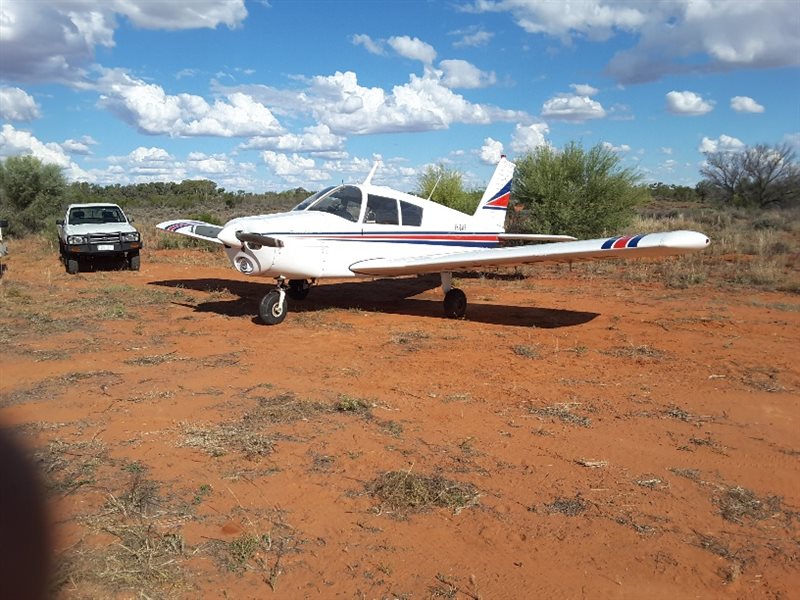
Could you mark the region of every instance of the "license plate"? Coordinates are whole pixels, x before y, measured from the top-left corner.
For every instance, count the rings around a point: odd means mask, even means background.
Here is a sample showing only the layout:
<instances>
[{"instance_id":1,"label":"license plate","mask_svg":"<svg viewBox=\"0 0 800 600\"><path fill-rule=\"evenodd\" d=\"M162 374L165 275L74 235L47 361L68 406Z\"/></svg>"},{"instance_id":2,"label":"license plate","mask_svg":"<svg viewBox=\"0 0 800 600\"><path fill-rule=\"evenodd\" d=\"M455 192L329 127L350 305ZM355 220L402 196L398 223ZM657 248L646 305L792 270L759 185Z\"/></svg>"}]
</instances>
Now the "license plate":
<instances>
[{"instance_id":1,"label":"license plate","mask_svg":"<svg viewBox=\"0 0 800 600\"><path fill-rule=\"evenodd\" d=\"M100 251L110 251L114 250L114 245L112 244L99 244L96 248Z\"/></svg>"}]
</instances>

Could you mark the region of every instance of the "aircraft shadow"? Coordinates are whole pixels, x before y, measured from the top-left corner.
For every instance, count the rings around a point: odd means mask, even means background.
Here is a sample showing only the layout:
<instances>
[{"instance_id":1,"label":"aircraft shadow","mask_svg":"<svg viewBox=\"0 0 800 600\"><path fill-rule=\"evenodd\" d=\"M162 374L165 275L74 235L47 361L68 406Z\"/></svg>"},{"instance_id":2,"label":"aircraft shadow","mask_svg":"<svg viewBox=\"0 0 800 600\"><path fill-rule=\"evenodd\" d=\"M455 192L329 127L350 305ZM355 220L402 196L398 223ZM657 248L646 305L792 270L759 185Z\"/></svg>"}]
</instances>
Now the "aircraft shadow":
<instances>
[{"instance_id":1,"label":"aircraft shadow","mask_svg":"<svg viewBox=\"0 0 800 600\"><path fill-rule=\"evenodd\" d=\"M292 313L312 313L331 308L351 309L392 314L445 319L441 299L420 299L412 297L440 286L439 275L427 275L414 278L384 279L328 284L312 288L307 298L303 300L289 300L289 319ZM212 293L225 290L238 298L208 301L192 306L197 312L209 312L234 317L250 316L258 323L258 303L270 287L269 283L206 278L153 281L150 285L187 289ZM548 328L570 327L586 323L596 318L599 313L471 302L468 306L466 320L481 323L527 327Z\"/></svg>"}]
</instances>

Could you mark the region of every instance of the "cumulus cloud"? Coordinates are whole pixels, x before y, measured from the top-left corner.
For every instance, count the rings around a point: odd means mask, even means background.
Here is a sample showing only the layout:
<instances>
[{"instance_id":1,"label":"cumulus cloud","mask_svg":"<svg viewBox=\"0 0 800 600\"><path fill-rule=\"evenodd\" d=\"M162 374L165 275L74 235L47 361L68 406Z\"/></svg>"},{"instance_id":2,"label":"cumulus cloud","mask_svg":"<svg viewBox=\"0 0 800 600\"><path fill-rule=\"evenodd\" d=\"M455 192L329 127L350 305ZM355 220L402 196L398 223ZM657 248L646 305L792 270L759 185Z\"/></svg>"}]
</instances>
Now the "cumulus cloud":
<instances>
[{"instance_id":1,"label":"cumulus cloud","mask_svg":"<svg viewBox=\"0 0 800 600\"><path fill-rule=\"evenodd\" d=\"M453 43L453 46L457 48L464 47L481 47L486 45L491 41L495 34L481 29L473 28L473 29L451 32L451 35L459 36L459 40Z\"/></svg>"},{"instance_id":2,"label":"cumulus cloud","mask_svg":"<svg viewBox=\"0 0 800 600\"><path fill-rule=\"evenodd\" d=\"M564 94L545 101L542 108L542 117L557 120L576 122L583 122L590 119L595 119L602 118L606 116L605 110L599 102L586 96L582 96L569 94Z\"/></svg>"},{"instance_id":3,"label":"cumulus cloud","mask_svg":"<svg viewBox=\"0 0 800 600\"><path fill-rule=\"evenodd\" d=\"M277 134L282 132L281 126L267 107L242 92L233 92L211 104L199 96L188 94L168 95L162 87L133 78L121 70L107 70L97 83L97 88L103 92L99 101L100 106L109 110L140 131L149 135L238 137Z\"/></svg>"},{"instance_id":4,"label":"cumulus cloud","mask_svg":"<svg viewBox=\"0 0 800 600\"><path fill-rule=\"evenodd\" d=\"M519 121L529 119L525 113L501 109L490 105L474 104L452 91L442 83L440 74L432 69L426 69L423 76L411 75L408 84L395 86L389 94L381 88L367 88L360 85L354 72L338 72L330 76L318 76L313 78L308 89L303 92L301 99L306 109L311 112L317 122L327 125L331 131L339 135L360 135L378 133L444 130L454 123L475 124L487 124L498 121Z\"/></svg>"},{"instance_id":5,"label":"cumulus cloud","mask_svg":"<svg viewBox=\"0 0 800 600\"><path fill-rule=\"evenodd\" d=\"M558 37L565 43L570 43L572 36L584 37L596 41L607 40L616 30L637 31L646 21L645 6L614 5L600 0L564 3L547 0L498 0L494 1L477 0L465 10L480 12L510 12L519 26L529 33L538 34L546 34Z\"/></svg>"},{"instance_id":6,"label":"cumulus cloud","mask_svg":"<svg viewBox=\"0 0 800 600\"><path fill-rule=\"evenodd\" d=\"M678 115L697 116L705 114L713 110L714 103L710 101L706 101L700 96L690 91L672 91L666 94L666 99L667 109L670 113Z\"/></svg>"},{"instance_id":7,"label":"cumulus cloud","mask_svg":"<svg viewBox=\"0 0 800 600\"><path fill-rule=\"evenodd\" d=\"M363 34L357 34L352 36L351 40L354 45L361 45L369 52L376 55L384 55L385 51L383 41L378 40L378 41L372 39L369 35Z\"/></svg>"},{"instance_id":8,"label":"cumulus cloud","mask_svg":"<svg viewBox=\"0 0 800 600\"><path fill-rule=\"evenodd\" d=\"M4 124L0 133L0 156L5 157L17 155L31 155L47 163L55 164L61 167L68 167L71 162L67 154L60 145L54 142L44 143L27 131L19 130L8 124Z\"/></svg>"},{"instance_id":9,"label":"cumulus cloud","mask_svg":"<svg viewBox=\"0 0 800 600\"><path fill-rule=\"evenodd\" d=\"M179 29L212 28L223 25L233 28L241 24L248 14L243 0L183 0L179 2L153 2L149 0L109 0L102 2L92 2L52 0L39 0L26 2L3 2L0 6L0 76L9 80L24 82L37 82L52 81L73 84L85 78L87 67L93 62L96 47L114 47L114 33L117 27L117 17L123 16L139 28L175 30Z\"/></svg>"},{"instance_id":10,"label":"cumulus cloud","mask_svg":"<svg viewBox=\"0 0 800 600\"><path fill-rule=\"evenodd\" d=\"M63 142L61 145L64 150L72 154L87 155L91 154L91 146L98 144L91 136L83 136L80 140L69 139Z\"/></svg>"},{"instance_id":11,"label":"cumulus cloud","mask_svg":"<svg viewBox=\"0 0 800 600\"><path fill-rule=\"evenodd\" d=\"M640 30L640 41L636 47L618 53L608 65L608 73L623 83L632 83L652 81L669 74L722 72L743 68L767 68L800 64L800 38L797 34L797 6L792 0L755 0L748 2L733 0L707 0L702 2L651 3L641 6L649 11L647 22ZM686 56L700 56L701 61L685 61Z\"/></svg>"},{"instance_id":12,"label":"cumulus cloud","mask_svg":"<svg viewBox=\"0 0 800 600\"><path fill-rule=\"evenodd\" d=\"M494 165L498 163L504 152L504 148L502 143L490 137L485 139L479 153L480 159L484 164Z\"/></svg>"},{"instance_id":13,"label":"cumulus cloud","mask_svg":"<svg viewBox=\"0 0 800 600\"><path fill-rule=\"evenodd\" d=\"M342 151L344 147L345 138L331 132L327 125L320 124L305 128L301 134L288 133L278 136L266 137L260 136L252 138L240 146L243 149L254 149L275 150L285 152L316 153L328 153Z\"/></svg>"},{"instance_id":14,"label":"cumulus cloud","mask_svg":"<svg viewBox=\"0 0 800 600\"><path fill-rule=\"evenodd\" d=\"M763 113L766 109L752 98L745 96L737 96L732 98L731 97L730 105L731 109L737 112L744 113Z\"/></svg>"},{"instance_id":15,"label":"cumulus cloud","mask_svg":"<svg viewBox=\"0 0 800 600\"><path fill-rule=\"evenodd\" d=\"M40 108L33 97L23 90L17 87L0 87L0 118L7 121L24 122L28 122L40 118L41 115Z\"/></svg>"},{"instance_id":16,"label":"cumulus cloud","mask_svg":"<svg viewBox=\"0 0 800 600\"><path fill-rule=\"evenodd\" d=\"M630 151L631 147L626 144L622 144L618 146L606 141L607 142L602 142L602 146L606 149L611 151L615 153L625 153Z\"/></svg>"},{"instance_id":17,"label":"cumulus cloud","mask_svg":"<svg viewBox=\"0 0 800 600\"><path fill-rule=\"evenodd\" d=\"M518 154L522 154L533 151L540 146L549 145L546 136L549 132L549 126L545 123L536 123L529 125L517 124L512 135L511 146L512 151Z\"/></svg>"},{"instance_id":18,"label":"cumulus cloud","mask_svg":"<svg viewBox=\"0 0 800 600\"><path fill-rule=\"evenodd\" d=\"M591 96L596 95L599 91L598 89L590 85L586 84L570 84L570 86L578 96Z\"/></svg>"},{"instance_id":19,"label":"cumulus cloud","mask_svg":"<svg viewBox=\"0 0 800 600\"><path fill-rule=\"evenodd\" d=\"M443 73L442 83L449 88L481 88L493 85L496 81L496 76L494 72L485 72L468 62L463 60L443 60L439 63L439 67Z\"/></svg>"},{"instance_id":20,"label":"cumulus cloud","mask_svg":"<svg viewBox=\"0 0 800 600\"><path fill-rule=\"evenodd\" d=\"M740 140L734 137L723 134L716 139L711 139L704 136L699 147L698 146L698 151L705 154L707 153L724 152L737 152L742 150L745 148L745 144Z\"/></svg>"},{"instance_id":21,"label":"cumulus cloud","mask_svg":"<svg viewBox=\"0 0 800 600\"><path fill-rule=\"evenodd\" d=\"M436 51L432 46L416 38L412 38L408 36L396 36L389 38L388 43L399 55L412 60L418 60L425 64L432 64L436 57Z\"/></svg>"},{"instance_id":22,"label":"cumulus cloud","mask_svg":"<svg viewBox=\"0 0 800 600\"><path fill-rule=\"evenodd\" d=\"M800 65L800 38L797 34L797 9L795 0L720 0L652 2L612 2L608 0L592 0L564 3L541 0L476 0L465 9L475 12L506 12L511 14L517 24L527 32L557 37L565 44L571 44L574 38L601 41L623 32L634 33L635 45L617 53L606 67L607 72L618 81L624 83L637 83L657 80L666 75L692 72L709 73L744 68L765 68ZM689 56L701 59L686 61Z\"/></svg>"},{"instance_id":23,"label":"cumulus cloud","mask_svg":"<svg viewBox=\"0 0 800 600\"><path fill-rule=\"evenodd\" d=\"M264 151L259 154L269 170L288 182L298 183L313 181L324 181L329 178L329 174L325 171L316 168L316 164L313 159L301 156L295 153L290 156L282 153L278 153L271 151Z\"/></svg>"}]
</instances>

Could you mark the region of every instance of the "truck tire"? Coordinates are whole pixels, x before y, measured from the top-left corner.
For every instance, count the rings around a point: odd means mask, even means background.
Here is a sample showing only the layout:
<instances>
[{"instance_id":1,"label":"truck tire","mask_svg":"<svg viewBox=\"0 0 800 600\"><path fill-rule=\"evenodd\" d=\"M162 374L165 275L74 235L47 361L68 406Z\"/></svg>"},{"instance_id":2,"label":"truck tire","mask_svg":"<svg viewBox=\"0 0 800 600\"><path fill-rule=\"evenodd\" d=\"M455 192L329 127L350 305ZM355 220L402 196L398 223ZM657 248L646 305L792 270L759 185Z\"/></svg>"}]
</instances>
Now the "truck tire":
<instances>
[{"instance_id":1,"label":"truck tire","mask_svg":"<svg viewBox=\"0 0 800 600\"><path fill-rule=\"evenodd\" d=\"M131 254L128 261L129 269L133 271L140 271L140 256L138 252L134 253L136 254Z\"/></svg>"},{"instance_id":2,"label":"truck tire","mask_svg":"<svg viewBox=\"0 0 800 600\"><path fill-rule=\"evenodd\" d=\"M65 262L66 270L68 274L77 274L79 271L79 264L78 259L67 256L65 258Z\"/></svg>"}]
</instances>

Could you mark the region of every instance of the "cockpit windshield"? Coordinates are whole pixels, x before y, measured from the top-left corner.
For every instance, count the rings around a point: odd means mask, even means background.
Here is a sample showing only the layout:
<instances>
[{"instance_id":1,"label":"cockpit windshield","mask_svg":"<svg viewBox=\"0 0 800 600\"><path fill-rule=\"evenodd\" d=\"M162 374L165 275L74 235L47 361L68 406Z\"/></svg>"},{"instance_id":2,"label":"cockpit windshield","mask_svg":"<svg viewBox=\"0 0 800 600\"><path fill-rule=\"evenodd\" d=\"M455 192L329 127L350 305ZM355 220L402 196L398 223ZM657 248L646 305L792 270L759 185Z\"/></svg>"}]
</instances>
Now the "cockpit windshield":
<instances>
[{"instance_id":1,"label":"cockpit windshield","mask_svg":"<svg viewBox=\"0 0 800 600\"><path fill-rule=\"evenodd\" d=\"M310 205L320 198L325 195L333 189L334 189L334 186L330 186L315 193L304 200L292 209L292 211L303 211L307 209Z\"/></svg>"},{"instance_id":2,"label":"cockpit windshield","mask_svg":"<svg viewBox=\"0 0 800 600\"><path fill-rule=\"evenodd\" d=\"M326 212L340 217L352 222L357 222L360 215L363 197L361 191L358 187L345 185L324 190L301 203L293 210L304 210Z\"/></svg>"}]
</instances>

